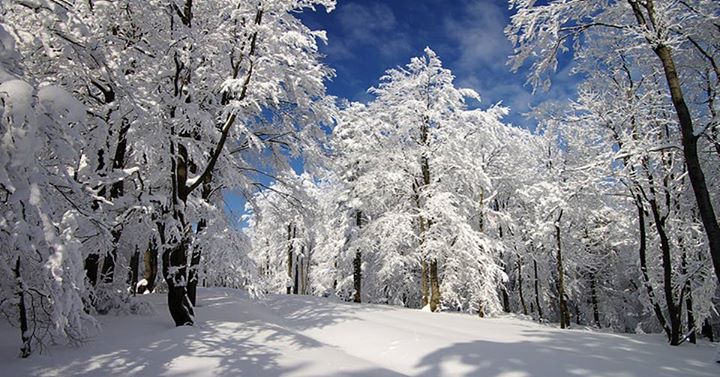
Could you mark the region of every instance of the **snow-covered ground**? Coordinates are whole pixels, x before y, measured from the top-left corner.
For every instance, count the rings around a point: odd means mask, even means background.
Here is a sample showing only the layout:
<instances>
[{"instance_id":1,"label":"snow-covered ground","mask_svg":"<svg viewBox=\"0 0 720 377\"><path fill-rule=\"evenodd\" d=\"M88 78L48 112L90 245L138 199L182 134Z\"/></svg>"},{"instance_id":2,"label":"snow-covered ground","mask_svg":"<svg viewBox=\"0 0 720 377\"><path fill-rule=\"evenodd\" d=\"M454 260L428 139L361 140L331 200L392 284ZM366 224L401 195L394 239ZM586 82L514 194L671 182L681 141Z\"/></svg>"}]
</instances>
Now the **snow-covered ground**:
<instances>
[{"instance_id":1,"label":"snow-covered ground","mask_svg":"<svg viewBox=\"0 0 720 377\"><path fill-rule=\"evenodd\" d=\"M480 319L473 316L450 313L433 313L385 306L345 303L317 297L272 295L260 301L250 299L241 291L214 289L201 291L197 326L175 328L172 324L162 295L143 296L155 307L156 313L150 316L102 316L103 331L100 336L79 348L52 347L24 361L18 358L18 331L5 325L0 328L0 377L36 376L352 376L417 376L550 377L573 376L663 377L720 376L720 365L713 362L714 349L707 343L670 348L659 335L618 335L579 330L562 330L515 318Z\"/></svg>"}]
</instances>

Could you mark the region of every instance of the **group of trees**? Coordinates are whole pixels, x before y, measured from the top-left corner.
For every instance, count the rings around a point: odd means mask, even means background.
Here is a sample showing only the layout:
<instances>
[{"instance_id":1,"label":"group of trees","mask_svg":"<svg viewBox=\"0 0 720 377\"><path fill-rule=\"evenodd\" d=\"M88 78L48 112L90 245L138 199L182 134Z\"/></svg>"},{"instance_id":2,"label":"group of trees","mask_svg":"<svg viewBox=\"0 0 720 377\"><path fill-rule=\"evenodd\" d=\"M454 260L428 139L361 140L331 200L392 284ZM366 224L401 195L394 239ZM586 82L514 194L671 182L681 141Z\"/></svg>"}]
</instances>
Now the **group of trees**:
<instances>
[{"instance_id":1,"label":"group of trees","mask_svg":"<svg viewBox=\"0 0 720 377\"><path fill-rule=\"evenodd\" d=\"M335 0L137 1L18 0L0 3L0 267L0 312L21 330L23 357L47 342L81 342L95 327L93 314L144 310L130 298L132 294L165 289L175 325L192 325L197 284L249 288L273 293L335 295L347 300L491 315L502 311L520 313L570 326L572 322L627 331L664 331L675 346L701 331L710 337L717 322L717 289L720 272L720 234L715 213L720 201L720 127L718 123L720 4L711 0L549 1L511 0L515 13L506 32L516 49L511 59L516 69L530 60L529 84L545 88L559 58L572 59L579 83L578 97L570 104L548 104L533 111L539 127L534 132L503 123L509 110L500 104L481 107L475 90L455 88L454 77L432 49L383 75L367 103L341 103L325 93L325 81L333 76L317 51L325 33L309 30L294 13L319 6L331 11ZM248 202L249 226L240 230L226 215L222 193L231 189L243 195ZM306 173L295 173L290 161L304 160Z\"/></svg>"},{"instance_id":2,"label":"group of trees","mask_svg":"<svg viewBox=\"0 0 720 377\"><path fill-rule=\"evenodd\" d=\"M335 108L333 99L325 94L324 81L334 73L321 63L316 44L325 34L307 29L294 13L320 5L331 11L335 0L181 1L101 1L19 0L0 3L0 231L0 309L7 319L21 329L23 358L43 344L82 341L94 327L93 313L143 310L130 300L128 295L155 289L159 285L168 292L169 309L176 325L192 324L197 283L242 287L250 283L256 269L247 255L248 240L225 217L222 190L256 191L264 171L280 172L288 168L287 158L314 149L325 136L319 125L329 123Z\"/></svg>"},{"instance_id":3,"label":"group of trees","mask_svg":"<svg viewBox=\"0 0 720 377\"><path fill-rule=\"evenodd\" d=\"M530 60L529 83L537 88L548 87L559 58L572 61L579 94L573 102L545 104L532 112L539 125L535 133L502 123L507 110L498 104L479 110L475 91L455 88L452 75L430 48L402 68L391 69L370 92L375 97L366 104L350 103L343 105L331 141L332 158L323 174L302 178L304 186L275 183L275 195L258 197L249 230L256 261L264 260L265 291L296 293L298 281L287 265L298 242L303 245L303 290L310 294L335 295L347 300L476 313L482 316L503 311L520 313L570 326L573 322L629 332L644 331L665 332L671 345L694 340L699 332L711 338L718 325L717 300L718 275L717 220L714 210L720 204L720 128L718 115L720 4L710 1L552 1L545 4L520 0L509 2L516 12L505 32L517 49L511 59L516 70ZM285 195L298 201L281 209L276 202Z\"/></svg>"}]
</instances>

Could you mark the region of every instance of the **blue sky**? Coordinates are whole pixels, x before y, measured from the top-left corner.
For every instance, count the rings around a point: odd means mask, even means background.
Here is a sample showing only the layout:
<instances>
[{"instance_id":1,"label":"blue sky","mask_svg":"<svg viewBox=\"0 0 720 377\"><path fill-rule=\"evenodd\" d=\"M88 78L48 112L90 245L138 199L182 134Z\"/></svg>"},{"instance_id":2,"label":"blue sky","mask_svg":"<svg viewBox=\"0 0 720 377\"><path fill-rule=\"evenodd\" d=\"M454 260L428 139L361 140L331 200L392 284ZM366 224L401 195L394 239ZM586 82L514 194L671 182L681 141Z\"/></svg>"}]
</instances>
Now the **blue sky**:
<instances>
[{"instance_id":1,"label":"blue sky","mask_svg":"<svg viewBox=\"0 0 720 377\"><path fill-rule=\"evenodd\" d=\"M480 93L482 100L480 107L484 108L501 101L512 109L506 121L517 126L534 129L536 124L521 115L546 100L567 100L575 95L576 79L570 75L566 59L561 59L558 73L553 76L553 85L549 92L532 94L532 88L525 86L526 72L512 73L506 63L513 47L502 32L512 15L505 0L339 0L336 9L328 14L323 8L298 14L304 23L313 30L326 30L329 43L320 47L322 53L326 55L325 63L336 70L337 76L327 84L329 94L355 101L368 101L371 97L366 90L375 85L387 69L407 64L413 56L421 56L426 45L438 53L445 67L451 69L456 77L456 86L472 88ZM236 218L243 211L244 199L238 195L226 192L225 196L229 215Z\"/></svg>"},{"instance_id":2,"label":"blue sky","mask_svg":"<svg viewBox=\"0 0 720 377\"><path fill-rule=\"evenodd\" d=\"M562 64L549 92L532 95L532 88L524 86L526 72L512 73L506 64L508 56L512 53L512 46L503 33L511 14L506 0L339 0L336 9L330 14L321 9L316 12L305 12L300 17L310 28L327 31L328 43L320 49L326 56L325 62L336 70L337 77L327 85L330 94L356 101L366 101L371 98L367 93L368 88L377 84L379 78L387 69L408 63L411 57L420 55L427 45L438 53L445 66L455 73L457 86L473 88L482 96L482 108L501 101L512 110L507 120L519 126L534 128L534 123L521 117L529 108L547 99L564 100L574 95L575 81L568 73L568 67Z\"/></svg>"}]
</instances>

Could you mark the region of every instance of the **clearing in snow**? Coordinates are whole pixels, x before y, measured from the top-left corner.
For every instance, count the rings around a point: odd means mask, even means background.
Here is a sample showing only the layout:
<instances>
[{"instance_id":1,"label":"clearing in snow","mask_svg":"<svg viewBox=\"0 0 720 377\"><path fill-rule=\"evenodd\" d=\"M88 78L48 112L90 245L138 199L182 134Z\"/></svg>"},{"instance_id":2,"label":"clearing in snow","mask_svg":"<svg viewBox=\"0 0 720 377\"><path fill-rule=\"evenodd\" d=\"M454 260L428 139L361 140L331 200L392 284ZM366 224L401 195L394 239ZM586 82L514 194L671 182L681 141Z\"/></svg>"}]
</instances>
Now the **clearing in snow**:
<instances>
[{"instance_id":1,"label":"clearing in snow","mask_svg":"<svg viewBox=\"0 0 720 377\"><path fill-rule=\"evenodd\" d=\"M4 324L0 331L0 376L203 376L415 376L554 377L571 376L610 377L719 376L720 366L713 362L713 347L707 343L674 347L667 345L662 335L620 335L581 330L563 330L512 317L480 319L466 314L436 313L379 305L356 304L309 296L269 295L259 300L250 299L245 292L227 289L204 289L199 292L198 323L193 327L174 327L168 315L165 295L156 294L140 297L151 303L156 312L149 317L100 315L103 328L98 336L80 348L50 347L26 360L18 359L19 331Z\"/></svg>"}]
</instances>

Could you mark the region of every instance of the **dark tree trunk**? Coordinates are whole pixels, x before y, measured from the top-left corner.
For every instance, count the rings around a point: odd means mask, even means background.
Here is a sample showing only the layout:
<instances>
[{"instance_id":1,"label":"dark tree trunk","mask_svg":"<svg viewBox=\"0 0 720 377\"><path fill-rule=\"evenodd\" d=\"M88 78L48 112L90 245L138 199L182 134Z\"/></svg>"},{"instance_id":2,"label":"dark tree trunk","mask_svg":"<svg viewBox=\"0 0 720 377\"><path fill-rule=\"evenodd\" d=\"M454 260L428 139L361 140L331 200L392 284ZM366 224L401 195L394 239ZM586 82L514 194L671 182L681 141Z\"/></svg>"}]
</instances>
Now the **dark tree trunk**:
<instances>
[{"instance_id":1,"label":"dark tree trunk","mask_svg":"<svg viewBox=\"0 0 720 377\"><path fill-rule=\"evenodd\" d=\"M190 264L188 282L188 297L193 306L197 306L197 288L199 277L198 270L200 262L201 256L201 250L199 246L193 244L192 251L190 260ZM199 234L206 228L207 224L206 219L202 219L198 222L196 234Z\"/></svg>"},{"instance_id":2,"label":"dark tree trunk","mask_svg":"<svg viewBox=\"0 0 720 377\"><path fill-rule=\"evenodd\" d=\"M122 232L122 227L117 227L112 230L113 242L113 248L110 253L105 255L103 262L101 275L104 283L112 283L114 279L115 266L117 262L118 251L118 247ZM125 168L125 159L127 151L127 134L130 128L130 122L123 118L120 128L117 141L117 146L113 157L112 170L119 170ZM110 185L110 199L114 200L124 196L124 181L120 180Z\"/></svg>"},{"instance_id":3,"label":"dark tree trunk","mask_svg":"<svg viewBox=\"0 0 720 377\"><path fill-rule=\"evenodd\" d=\"M131 257L130 264L130 274L129 278L130 290L134 297L137 292L137 287L139 279L139 268L140 262L139 264L140 254L137 248L133 253Z\"/></svg>"},{"instance_id":4,"label":"dark tree trunk","mask_svg":"<svg viewBox=\"0 0 720 377\"><path fill-rule=\"evenodd\" d=\"M148 247L146 251L143 259L144 269L144 278L146 281L146 285L138 292L142 294L146 291L153 292L156 284L158 271L158 251L156 242L153 240L148 243Z\"/></svg>"},{"instance_id":5,"label":"dark tree trunk","mask_svg":"<svg viewBox=\"0 0 720 377\"><path fill-rule=\"evenodd\" d=\"M599 328L601 327L600 320L599 312L597 295L596 278L595 273L592 273L590 282L591 286L591 300L593 312L593 320L595 325Z\"/></svg>"},{"instance_id":6,"label":"dark tree trunk","mask_svg":"<svg viewBox=\"0 0 720 377\"><path fill-rule=\"evenodd\" d=\"M199 246L193 244L190 262L188 288L188 296L193 306L197 306L197 288L199 281L199 272L202 250ZM209 203L211 194L213 193L211 186L212 174L208 174L203 183L201 196L204 201ZM208 223L208 219L200 219L197 226L196 233L199 236L207 227Z\"/></svg>"},{"instance_id":7,"label":"dark tree trunk","mask_svg":"<svg viewBox=\"0 0 720 377\"><path fill-rule=\"evenodd\" d=\"M293 281L293 273L294 267L293 269L294 260L293 245L295 236L293 226L291 222L288 226L288 238L287 267L288 279L287 294L292 294L292 285L289 283Z\"/></svg>"},{"instance_id":8,"label":"dark tree trunk","mask_svg":"<svg viewBox=\"0 0 720 377\"><path fill-rule=\"evenodd\" d=\"M502 302L504 312L509 313L511 312L510 305L509 297L506 284L504 283L500 286ZM507 264L503 256L502 251L499 256L501 261L503 262L503 271L506 275L510 275L507 272ZM502 227L499 227L499 234L502 239Z\"/></svg>"},{"instance_id":9,"label":"dark tree trunk","mask_svg":"<svg viewBox=\"0 0 720 377\"><path fill-rule=\"evenodd\" d=\"M556 261L558 280L558 287L557 285L559 303L560 325L563 329L570 326L570 318L566 300L564 280L564 272L562 255L561 234L560 222L563 214L563 210L561 210L555 223L555 234L557 250Z\"/></svg>"},{"instance_id":10,"label":"dark tree trunk","mask_svg":"<svg viewBox=\"0 0 720 377\"><path fill-rule=\"evenodd\" d=\"M422 304L423 308L429 304L429 298L430 294L429 294L428 271L428 265L424 257L421 262L421 282Z\"/></svg>"},{"instance_id":11,"label":"dark tree trunk","mask_svg":"<svg viewBox=\"0 0 720 377\"><path fill-rule=\"evenodd\" d=\"M197 289L199 278L198 270L200 262L201 256L201 249L194 245L190 260L189 276L188 281L188 297L193 306L196 306L197 302Z\"/></svg>"},{"instance_id":12,"label":"dark tree trunk","mask_svg":"<svg viewBox=\"0 0 720 377\"><path fill-rule=\"evenodd\" d=\"M507 293L507 288L503 286L501 290L503 306L503 311L510 314L511 310L510 305L508 291Z\"/></svg>"},{"instance_id":13,"label":"dark tree trunk","mask_svg":"<svg viewBox=\"0 0 720 377\"><path fill-rule=\"evenodd\" d=\"M432 260L430 263L430 284L431 292L430 303L429 301L431 311L434 312L438 310L440 306L441 299L440 294L439 283L438 268L438 264L436 260Z\"/></svg>"},{"instance_id":14,"label":"dark tree trunk","mask_svg":"<svg viewBox=\"0 0 720 377\"><path fill-rule=\"evenodd\" d=\"M187 261L186 242L182 241L170 250L163 251L163 272L168 288L168 308L176 326L182 326L186 325L190 326L194 324L194 312L192 304L188 297L186 283L187 269L186 265ZM176 272L169 271L172 267Z\"/></svg>"},{"instance_id":15,"label":"dark tree trunk","mask_svg":"<svg viewBox=\"0 0 720 377\"><path fill-rule=\"evenodd\" d=\"M687 276L687 256L686 252L683 252L682 259L682 274L686 276L686 281L684 287L683 287L686 299L687 328L688 339L691 343L696 344L697 340L693 305L692 290L690 280Z\"/></svg>"},{"instance_id":16,"label":"dark tree trunk","mask_svg":"<svg viewBox=\"0 0 720 377\"><path fill-rule=\"evenodd\" d=\"M90 285L93 286L97 285L98 280L99 262L100 258L99 254L94 253L87 256L85 260L84 265L86 276Z\"/></svg>"},{"instance_id":17,"label":"dark tree trunk","mask_svg":"<svg viewBox=\"0 0 720 377\"><path fill-rule=\"evenodd\" d=\"M655 199L655 193L653 189L652 196L649 202L656 230L660 239L660 243L662 255L663 281L664 292L670 325L670 333L669 340L671 345L679 345L681 340L681 299L680 305L676 304L672 281L672 266L670 246L669 240L665 228L665 218L660 215L658 205Z\"/></svg>"},{"instance_id":18,"label":"dark tree trunk","mask_svg":"<svg viewBox=\"0 0 720 377\"><path fill-rule=\"evenodd\" d=\"M29 357L32 351L31 346L31 340L28 323L27 310L25 303L25 289L21 274L21 264L20 259L18 256L14 271L17 285L18 306L20 325L22 345L21 350L21 357L25 358Z\"/></svg>"},{"instance_id":19,"label":"dark tree trunk","mask_svg":"<svg viewBox=\"0 0 720 377\"><path fill-rule=\"evenodd\" d=\"M703 323L702 327L701 328L701 334L710 342L714 342L714 335L712 325L711 325L709 320L707 318Z\"/></svg>"},{"instance_id":20,"label":"dark tree trunk","mask_svg":"<svg viewBox=\"0 0 720 377\"><path fill-rule=\"evenodd\" d=\"M540 284L538 276L538 270L537 261L533 258L534 280L535 302L537 309L538 313L538 317L541 321L543 319L543 315L542 308L540 304L540 293L539 284Z\"/></svg>"},{"instance_id":21,"label":"dark tree trunk","mask_svg":"<svg viewBox=\"0 0 720 377\"><path fill-rule=\"evenodd\" d=\"M692 118L685 102L679 79L670 48L661 44L654 49L655 53L661 60L670 91L672 101L678 117L681 131L681 138L687 170L700 215L708 240L716 278L720 284L720 227L717 220L701 166L697 148L698 136L694 132Z\"/></svg>"},{"instance_id":22,"label":"dark tree trunk","mask_svg":"<svg viewBox=\"0 0 720 377\"><path fill-rule=\"evenodd\" d=\"M302 273L303 262L304 246L301 246L300 254L296 257L296 261L294 265L294 275L293 294L300 294L301 277Z\"/></svg>"},{"instance_id":23,"label":"dark tree trunk","mask_svg":"<svg viewBox=\"0 0 720 377\"><path fill-rule=\"evenodd\" d=\"M353 263L353 273L354 295L354 302L359 303L361 302L362 275L362 252L357 249ZM358 227L358 231L362 226L362 212L358 210L356 213L356 226Z\"/></svg>"},{"instance_id":24,"label":"dark tree trunk","mask_svg":"<svg viewBox=\"0 0 720 377\"><path fill-rule=\"evenodd\" d=\"M523 312L524 316L528 314L528 312L524 297L523 288L522 265L522 260L518 257L517 263L518 277L518 290L519 298Z\"/></svg>"},{"instance_id":25,"label":"dark tree trunk","mask_svg":"<svg viewBox=\"0 0 720 377\"><path fill-rule=\"evenodd\" d=\"M639 255L641 271L648 296L653 308L655 315L664 331L670 340L671 329L668 326L664 315L655 296L653 288L648 273L646 253L647 245L647 233L646 228L645 213L640 195L638 194L635 199L638 212L639 240Z\"/></svg>"}]
</instances>

